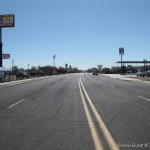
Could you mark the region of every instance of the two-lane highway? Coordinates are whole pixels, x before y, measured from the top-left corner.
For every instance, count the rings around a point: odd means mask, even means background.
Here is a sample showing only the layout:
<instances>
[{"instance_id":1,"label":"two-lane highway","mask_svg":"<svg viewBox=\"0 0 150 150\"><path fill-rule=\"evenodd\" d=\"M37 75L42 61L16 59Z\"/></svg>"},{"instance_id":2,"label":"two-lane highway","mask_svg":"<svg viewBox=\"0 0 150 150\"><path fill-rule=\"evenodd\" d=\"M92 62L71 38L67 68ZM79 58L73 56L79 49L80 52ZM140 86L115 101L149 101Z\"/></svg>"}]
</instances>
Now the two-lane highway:
<instances>
[{"instance_id":1,"label":"two-lane highway","mask_svg":"<svg viewBox=\"0 0 150 150\"><path fill-rule=\"evenodd\" d=\"M149 117L150 113L150 85L128 82L101 76L94 76L84 73L86 74L73 74L49 77L33 80L23 83L16 83L14 82L7 85L0 85L0 149L5 150L99 150L136 149L150 149L150 121Z\"/></svg>"}]
</instances>

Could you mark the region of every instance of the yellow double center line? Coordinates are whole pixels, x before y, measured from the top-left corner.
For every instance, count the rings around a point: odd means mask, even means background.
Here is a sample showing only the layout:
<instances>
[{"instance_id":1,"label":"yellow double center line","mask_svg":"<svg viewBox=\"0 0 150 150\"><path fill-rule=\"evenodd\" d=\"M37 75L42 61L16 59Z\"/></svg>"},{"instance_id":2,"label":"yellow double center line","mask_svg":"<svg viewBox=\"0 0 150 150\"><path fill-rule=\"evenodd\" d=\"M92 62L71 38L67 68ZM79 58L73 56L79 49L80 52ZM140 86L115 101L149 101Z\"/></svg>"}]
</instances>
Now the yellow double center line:
<instances>
[{"instance_id":1,"label":"yellow double center line","mask_svg":"<svg viewBox=\"0 0 150 150\"><path fill-rule=\"evenodd\" d=\"M99 136L93 121L90 113L88 109L87 102L86 104L85 98L86 98L91 109L98 124L105 138L105 139L107 142L110 149L111 150L119 150L119 149L115 141L105 124L102 118L96 109L90 98L87 93L85 89L81 80L81 78L78 78L79 88L81 96L81 97L83 104L86 115L90 129L93 140L95 147L96 150L104 150L104 148L101 140Z\"/></svg>"}]
</instances>

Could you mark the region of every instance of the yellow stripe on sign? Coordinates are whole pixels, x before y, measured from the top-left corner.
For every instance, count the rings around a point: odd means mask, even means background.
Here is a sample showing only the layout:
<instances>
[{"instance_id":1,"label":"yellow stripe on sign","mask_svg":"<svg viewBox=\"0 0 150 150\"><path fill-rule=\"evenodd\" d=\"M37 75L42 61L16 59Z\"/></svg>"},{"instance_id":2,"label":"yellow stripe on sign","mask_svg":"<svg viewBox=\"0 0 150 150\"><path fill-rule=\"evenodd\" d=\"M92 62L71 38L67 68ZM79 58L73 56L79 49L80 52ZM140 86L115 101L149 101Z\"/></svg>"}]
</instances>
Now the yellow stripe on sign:
<instances>
[{"instance_id":1,"label":"yellow stripe on sign","mask_svg":"<svg viewBox=\"0 0 150 150\"><path fill-rule=\"evenodd\" d=\"M102 143L99 137L93 122L92 118L88 109L88 107L85 101L85 99L83 95L83 93L81 89L81 85L79 79L78 80L79 88L82 101L86 115L88 123L90 129L94 144L96 150L104 150Z\"/></svg>"},{"instance_id":2,"label":"yellow stripe on sign","mask_svg":"<svg viewBox=\"0 0 150 150\"><path fill-rule=\"evenodd\" d=\"M84 92L90 106L96 119L101 130L102 131L105 138L108 144L110 149L113 150L119 150L119 149L114 139L106 126L102 118L96 109L90 98L87 93L85 89L81 80L81 77L80 80L79 80L81 84L81 86Z\"/></svg>"}]
</instances>

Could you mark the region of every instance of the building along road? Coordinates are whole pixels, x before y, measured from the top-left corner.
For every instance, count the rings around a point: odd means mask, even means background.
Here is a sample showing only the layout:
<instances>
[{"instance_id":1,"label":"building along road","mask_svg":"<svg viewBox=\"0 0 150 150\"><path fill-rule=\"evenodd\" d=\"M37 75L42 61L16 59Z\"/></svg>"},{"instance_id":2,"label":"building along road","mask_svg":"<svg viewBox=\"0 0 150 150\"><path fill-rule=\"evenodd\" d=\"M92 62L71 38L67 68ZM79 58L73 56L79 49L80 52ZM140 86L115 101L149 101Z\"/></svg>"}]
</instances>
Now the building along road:
<instances>
[{"instance_id":1,"label":"building along road","mask_svg":"<svg viewBox=\"0 0 150 150\"><path fill-rule=\"evenodd\" d=\"M91 74L84 73L82 74L71 74L61 75L43 78L39 78L35 80L30 79L30 80L15 82L0 85L0 149L3 150L96 150L143 149L150 149L150 101L150 85L116 79L103 76L94 76Z\"/></svg>"}]
</instances>

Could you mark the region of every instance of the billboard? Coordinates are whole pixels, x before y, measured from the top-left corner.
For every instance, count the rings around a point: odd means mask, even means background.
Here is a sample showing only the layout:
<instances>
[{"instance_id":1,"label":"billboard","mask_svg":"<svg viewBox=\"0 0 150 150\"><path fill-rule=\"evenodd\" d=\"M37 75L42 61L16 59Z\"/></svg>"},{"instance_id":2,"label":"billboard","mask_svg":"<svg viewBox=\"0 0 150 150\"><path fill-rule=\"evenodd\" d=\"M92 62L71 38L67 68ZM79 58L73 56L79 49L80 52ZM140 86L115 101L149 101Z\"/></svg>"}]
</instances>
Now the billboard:
<instances>
[{"instance_id":1,"label":"billboard","mask_svg":"<svg viewBox=\"0 0 150 150\"><path fill-rule=\"evenodd\" d=\"M10 59L10 54L3 54L2 57L2 59Z\"/></svg>"},{"instance_id":2,"label":"billboard","mask_svg":"<svg viewBox=\"0 0 150 150\"><path fill-rule=\"evenodd\" d=\"M0 15L0 27L14 27L14 15L12 14L8 14L4 15Z\"/></svg>"}]
</instances>

